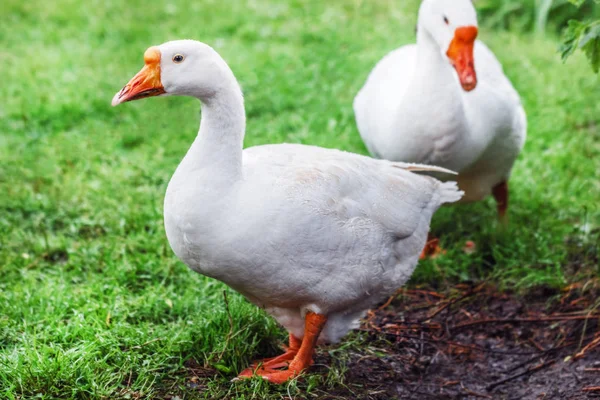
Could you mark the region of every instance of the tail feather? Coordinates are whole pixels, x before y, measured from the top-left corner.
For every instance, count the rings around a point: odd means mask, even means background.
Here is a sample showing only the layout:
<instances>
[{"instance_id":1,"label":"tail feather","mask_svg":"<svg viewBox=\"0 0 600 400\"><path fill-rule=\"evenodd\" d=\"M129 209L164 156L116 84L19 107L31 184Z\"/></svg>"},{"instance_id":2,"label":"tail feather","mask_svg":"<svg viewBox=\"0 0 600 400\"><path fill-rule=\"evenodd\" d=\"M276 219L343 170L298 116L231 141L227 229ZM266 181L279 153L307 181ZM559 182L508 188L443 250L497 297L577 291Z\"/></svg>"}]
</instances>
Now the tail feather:
<instances>
[{"instance_id":1,"label":"tail feather","mask_svg":"<svg viewBox=\"0 0 600 400\"><path fill-rule=\"evenodd\" d=\"M457 182L451 181L446 182L440 182L438 192L440 197L439 204L451 203L459 201L463 197L464 193L463 191L459 190Z\"/></svg>"},{"instance_id":2,"label":"tail feather","mask_svg":"<svg viewBox=\"0 0 600 400\"><path fill-rule=\"evenodd\" d=\"M453 175L457 175L457 172L444 168L430 165L407 163L393 162L392 164L394 167L403 169L412 172L436 172L448 174Z\"/></svg>"}]
</instances>

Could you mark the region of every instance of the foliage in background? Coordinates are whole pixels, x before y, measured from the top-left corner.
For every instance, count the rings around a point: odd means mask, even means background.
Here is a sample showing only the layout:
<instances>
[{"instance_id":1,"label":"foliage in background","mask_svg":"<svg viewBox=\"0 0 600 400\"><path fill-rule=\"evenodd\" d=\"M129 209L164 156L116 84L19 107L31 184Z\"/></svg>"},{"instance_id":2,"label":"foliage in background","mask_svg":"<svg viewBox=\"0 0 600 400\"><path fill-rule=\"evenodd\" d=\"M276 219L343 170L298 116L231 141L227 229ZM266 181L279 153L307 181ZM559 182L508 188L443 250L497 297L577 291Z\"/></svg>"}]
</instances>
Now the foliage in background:
<instances>
[{"instance_id":1,"label":"foliage in background","mask_svg":"<svg viewBox=\"0 0 600 400\"><path fill-rule=\"evenodd\" d=\"M596 73L600 70L600 0L474 0L483 26L491 28L523 31L524 32L534 31L541 35L548 31L560 32L564 30L563 42L559 50L564 61L578 49L585 53Z\"/></svg>"},{"instance_id":2,"label":"foliage in background","mask_svg":"<svg viewBox=\"0 0 600 400\"><path fill-rule=\"evenodd\" d=\"M587 17L600 18L600 6L593 0L573 0L579 3L580 8L574 8L568 0L474 0L482 23L487 27L524 31L534 31L541 34L548 30L558 32L566 27L570 19L576 19L580 20Z\"/></svg>"},{"instance_id":3,"label":"foliage in background","mask_svg":"<svg viewBox=\"0 0 600 400\"><path fill-rule=\"evenodd\" d=\"M562 59L565 60L570 56L578 49L582 50L586 55L592 66L593 69L597 74L600 69L600 18L593 21L586 21L570 20L564 35L564 41L560 48ZM579 8L586 2L583 0L568 0ZM596 3L600 4L600 0L595 0Z\"/></svg>"}]
</instances>

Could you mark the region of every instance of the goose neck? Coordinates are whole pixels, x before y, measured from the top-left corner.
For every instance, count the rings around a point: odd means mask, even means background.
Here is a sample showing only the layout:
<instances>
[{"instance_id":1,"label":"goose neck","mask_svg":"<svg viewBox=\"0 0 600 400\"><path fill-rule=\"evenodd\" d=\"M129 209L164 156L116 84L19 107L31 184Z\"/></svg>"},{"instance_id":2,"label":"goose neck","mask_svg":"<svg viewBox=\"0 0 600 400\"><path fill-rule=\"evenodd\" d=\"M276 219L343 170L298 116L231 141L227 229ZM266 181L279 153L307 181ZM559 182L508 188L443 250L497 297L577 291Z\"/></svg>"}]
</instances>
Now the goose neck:
<instances>
[{"instance_id":1,"label":"goose neck","mask_svg":"<svg viewBox=\"0 0 600 400\"><path fill-rule=\"evenodd\" d=\"M427 78L428 81L445 82L452 82L452 69L448 61L443 55L439 45L432 36L423 26L419 25L417 31L417 47L418 51L417 62L417 73L420 77Z\"/></svg>"},{"instance_id":2,"label":"goose neck","mask_svg":"<svg viewBox=\"0 0 600 400\"><path fill-rule=\"evenodd\" d=\"M242 94L236 82L228 88L222 88L208 99L202 99L201 121L198 135L182 163L189 169L208 169L213 171L215 175L231 178L241 177L243 140L245 131L245 113Z\"/></svg>"}]
</instances>

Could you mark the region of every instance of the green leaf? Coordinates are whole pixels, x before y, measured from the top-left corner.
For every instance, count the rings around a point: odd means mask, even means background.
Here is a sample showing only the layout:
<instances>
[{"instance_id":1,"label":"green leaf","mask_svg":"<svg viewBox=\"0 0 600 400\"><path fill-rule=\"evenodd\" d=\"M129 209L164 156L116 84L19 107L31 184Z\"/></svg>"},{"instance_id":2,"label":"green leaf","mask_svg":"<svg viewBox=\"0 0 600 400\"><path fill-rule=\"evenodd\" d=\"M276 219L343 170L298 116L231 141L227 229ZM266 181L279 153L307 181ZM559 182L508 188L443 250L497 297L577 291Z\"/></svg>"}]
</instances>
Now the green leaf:
<instances>
[{"instance_id":1,"label":"green leaf","mask_svg":"<svg viewBox=\"0 0 600 400\"><path fill-rule=\"evenodd\" d=\"M570 0L568 1L578 7L579 7L587 0Z\"/></svg>"},{"instance_id":2,"label":"green leaf","mask_svg":"<svg viewBox=\"0 0 600 400\"><path fill-rule=\"evenodd\" d=\"M578 47L582 36L585 32L586 24L576 20L569 20L567 29L565 30L563 42L559 49L563 61L573 54Z\"/></svg>"},{"instance_id":3,"label":"green leaf","mask_svg":"<svg viewBox=\"0 0 600 400\"><path fill-rule=\"evenodd\" d=\"M600 38L600 24L592 25L594 24L589 24L585 27L585 31L583 36L580 40L579 44L580 48L583 48L590 41L595 39Z\"/></svg>"},{"instance_id":4,"label":"green leaf","mask_svg":"<svg viewBox=\"0 0 600 400\"><path fill-rule=\"evenodd\" d=\"M577 49L581 49L586 55L593 69L597 74L600 70L600 21L588 22L582 22L575 20L570 20L564 34L563 42L559 49L563 61L573 54Z\"/></svg>"},{"instance_id":5,"label":"green leaf","mask_svg":"<svg viewBox=\"0 0 600 400\"><path fill-rule=\"evenodd\" d=\"M591 28L580 41L579 45L586 55L590 62L594 71L594 72L598 73L600 70L600 25L596 25Z\"/></svg>"}]
</instances>

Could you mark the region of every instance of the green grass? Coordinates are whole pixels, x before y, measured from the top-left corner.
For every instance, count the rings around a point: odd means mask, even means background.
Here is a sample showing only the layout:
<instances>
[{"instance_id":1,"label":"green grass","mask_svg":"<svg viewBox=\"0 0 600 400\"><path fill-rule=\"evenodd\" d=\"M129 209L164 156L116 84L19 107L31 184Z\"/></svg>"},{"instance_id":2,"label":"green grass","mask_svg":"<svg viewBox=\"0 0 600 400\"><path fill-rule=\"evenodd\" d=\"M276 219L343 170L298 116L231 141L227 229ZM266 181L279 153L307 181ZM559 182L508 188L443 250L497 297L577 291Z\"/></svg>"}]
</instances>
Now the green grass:
<instances>
[{"instance_id":1,"label":"green grass","mask_svg":"<svg viewBox=\"0 0 600 400\"><path fill-rule=\"evenodd\" d=\"M254 357L274 352L284 334L273 321L232 291L227 292L234 326L230 326L222 284L192 273L174 257L166 240L162 223L162 201L167 182L197 131L199 103L190 99L174 98L146 100L111 109L110 98L141 66L145 48L175 38L195 38L213 45L229 63L244 89L248 119L246 146L282 142L305 143L365 153L353 120L352 99L376 61L391 49L413 40L417 1L309 1L197 2L89 1L58 0L54 2L4 0L1 7L0 50L0 272L0 398L138 398L174 392L183 398L282 398L343 385L344 347L328 349L340 360L325 374L275 389L258 380L229 384L229 380ZM442 236L448 255L422 264L412 282L442 285L459 281L486 279L508 289L526 290L539 284L554 287L599 275L598 254L600 215L600 82L580 55L563 65L556 54L557 38L482 30L481 37L495 51L522 96L529 118L529 137L511 182L510 228L499 232L492 201L440 210L432 229ZM185 361L190 359L221 371L221 377L202 380L203 390L186 387ZM467 239L475 240L479 251L470 257L460 250Z\"/></svg>"}]
</instances>

